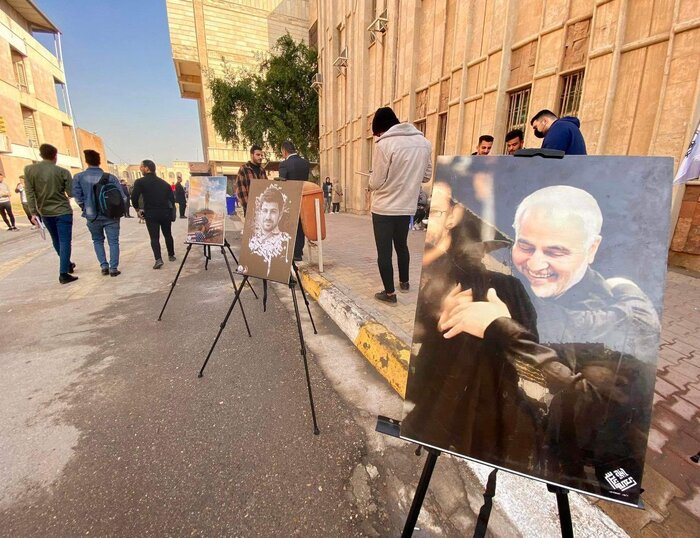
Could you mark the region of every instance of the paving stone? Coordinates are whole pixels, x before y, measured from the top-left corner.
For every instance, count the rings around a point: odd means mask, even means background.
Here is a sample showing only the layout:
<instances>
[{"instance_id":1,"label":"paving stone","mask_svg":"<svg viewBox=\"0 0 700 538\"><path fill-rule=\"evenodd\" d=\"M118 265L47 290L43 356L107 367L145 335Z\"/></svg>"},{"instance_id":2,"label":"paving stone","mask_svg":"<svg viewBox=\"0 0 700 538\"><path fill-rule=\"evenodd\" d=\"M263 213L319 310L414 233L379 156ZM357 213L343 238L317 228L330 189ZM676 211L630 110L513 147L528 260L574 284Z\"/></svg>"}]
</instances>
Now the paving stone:
<instances>
[{"instance_id":1,"label":"paving stone","mask_svg":"<svg viewBox=\"0 0 700 538\"><path fill-rule=\"evenodd\" d=\"M669 383L662 378L657 376L654 390L665 398L671 397L673 395L679 392L679 389L675 386Z\"/></svg>"},{"instance_id":2,"label":"paving stone","mask_svg":"<svg viewBox=\"0 0 700 538\"><path fill-rule=\"evenodd\" d=\"M690 422L695 422L697 428L697 417L700 411L695 405L680 397L673 397L672 402L666 402L670 409L679 416Z\"/></svg>"},{"instance_id":3,"label":"paving stone","mask_svg":"<svg viewBox=\"0 0 700 538\"><path fill-rule=\"evenodd\" d=\"M680 372L675 369L668 369L658 375L664 379L678 388L682 390L686 390L689 385L695 380L684 375Z\"/></svg>"}]
</instances>

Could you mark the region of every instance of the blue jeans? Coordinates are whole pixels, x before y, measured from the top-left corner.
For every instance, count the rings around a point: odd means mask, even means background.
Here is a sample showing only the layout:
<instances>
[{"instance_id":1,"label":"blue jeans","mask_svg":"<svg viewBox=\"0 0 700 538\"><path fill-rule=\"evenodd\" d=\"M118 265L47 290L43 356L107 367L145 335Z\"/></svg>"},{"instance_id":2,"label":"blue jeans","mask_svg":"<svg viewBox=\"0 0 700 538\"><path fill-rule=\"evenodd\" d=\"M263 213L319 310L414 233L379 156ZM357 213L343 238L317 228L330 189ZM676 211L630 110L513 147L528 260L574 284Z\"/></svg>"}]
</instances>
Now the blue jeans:
<instances>
[{"instance_id":1,"label":"blue jeans","mask_svg":"<svg viewBox=\"0 0 700 538\"><path fill-rule=\"evenodd\" d=\"M60 259L60 273L67 273L70 271L71 257L71 250L73 213L56 216L42 216L42 220L52 239L53 245Z\"/></svg>"},{"instance_id":2,"label":"blue jeans","mask_svg":"<svg viewBox=\"0 0 700 538\"><path fill-rule=\"evenodd\" d=\"M87 225L92 237L95 253L102 268L108 268L114 270L118 268L119 260L119 243L120 223L119 219L111 219L103 216L99 216L93 221L87 221ZM109 263L107 262L104 244L105 235L106 235L109 247L109 252L110 256Z\"/></svg>"}]
</instances>

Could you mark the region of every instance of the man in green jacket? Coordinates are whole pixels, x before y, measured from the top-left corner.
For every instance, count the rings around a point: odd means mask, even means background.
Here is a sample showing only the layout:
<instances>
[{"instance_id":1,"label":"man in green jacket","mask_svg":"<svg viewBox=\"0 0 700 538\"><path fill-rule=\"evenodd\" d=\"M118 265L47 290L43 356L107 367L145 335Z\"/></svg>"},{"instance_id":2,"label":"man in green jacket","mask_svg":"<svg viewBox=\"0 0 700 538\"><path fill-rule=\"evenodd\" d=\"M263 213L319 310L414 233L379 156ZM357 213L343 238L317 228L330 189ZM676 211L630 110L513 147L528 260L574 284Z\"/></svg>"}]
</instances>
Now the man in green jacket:
<instances>
[{"instance_id":1,"label":"man in green jacket","mask_svg":"<svg viewBox=\"0 0 700 538\"><path fill-rule=\"evenodd\" d=\"M51 236L54 247L60 259L59 281L62 285L79 279L72 275L76 265L71 262L71 252L73 213L69 200L72 193L72 178L69 171L56 165L57 159L57 149L49 144L42 144L39 149L43 161L26 167L24 171L27 200L33 223L38 226L41 220Z\"/></svg>"}]
</instances>

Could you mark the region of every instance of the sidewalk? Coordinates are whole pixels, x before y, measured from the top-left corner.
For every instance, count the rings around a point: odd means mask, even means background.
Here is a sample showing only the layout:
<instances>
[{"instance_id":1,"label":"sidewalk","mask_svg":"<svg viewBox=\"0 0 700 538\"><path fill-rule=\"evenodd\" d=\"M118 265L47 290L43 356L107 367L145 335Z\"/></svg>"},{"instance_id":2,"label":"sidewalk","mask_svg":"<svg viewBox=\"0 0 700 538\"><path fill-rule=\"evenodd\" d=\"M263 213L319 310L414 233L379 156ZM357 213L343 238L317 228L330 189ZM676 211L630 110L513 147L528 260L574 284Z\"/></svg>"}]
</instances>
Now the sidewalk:
<instances>
[{"instance_id":1,"label":"sidewalk","mask_svg":"<svg viewBox=\"0 0 700 538\"><path fill-rule=\"evenodd\" d=\"M662 336L654 401L654 412L647 456L643 499L647 507L644 512L601 501L591 500L631 536L700 536L700 465L689 459L700 450L700 290L700 276L672 270L668 274L664 308ZM327 239L323 244L324 272L319 275L317 249L306 247L303 268L305 287L369 361L400 395L404 396L425 232L409 232L411 291L398 295L398 307L380 303L372 297L382 287L376 263L376 254L370 217L338 213L326 217Z\"/></svg>"}]
</instances>

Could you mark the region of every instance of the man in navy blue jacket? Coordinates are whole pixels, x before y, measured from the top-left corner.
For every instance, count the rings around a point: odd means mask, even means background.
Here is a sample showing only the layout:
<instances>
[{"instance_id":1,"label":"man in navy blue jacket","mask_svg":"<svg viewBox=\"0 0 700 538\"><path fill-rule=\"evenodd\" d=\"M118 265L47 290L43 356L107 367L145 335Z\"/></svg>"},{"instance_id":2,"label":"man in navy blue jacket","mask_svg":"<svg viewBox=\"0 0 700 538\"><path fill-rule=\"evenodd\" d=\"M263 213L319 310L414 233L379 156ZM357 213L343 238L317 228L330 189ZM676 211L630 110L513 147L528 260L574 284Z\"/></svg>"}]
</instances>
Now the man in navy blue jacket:
<instances>
[{"instance_id":1,"label":"man in navy blue jacket","mask_svg":"<svg viewBox=\"0 0 700 538\"><path fill-rule=\"evenodd\" d=\"M584 139L580 131L580 123L577 118L569 116L558 118L551 110L545 109L537 113L532 119L530 123L533 128L536 137L544 139L542 145L542 149L554 149L564 151L566 155L587 155L586 147Z\"/></svg>"}]
</instances>

